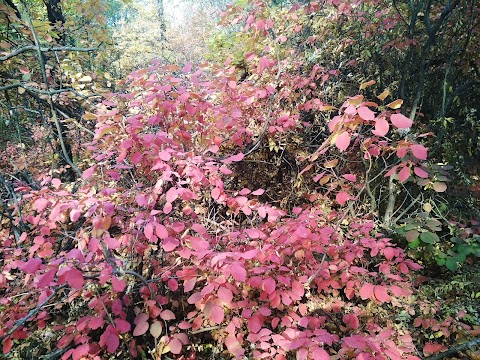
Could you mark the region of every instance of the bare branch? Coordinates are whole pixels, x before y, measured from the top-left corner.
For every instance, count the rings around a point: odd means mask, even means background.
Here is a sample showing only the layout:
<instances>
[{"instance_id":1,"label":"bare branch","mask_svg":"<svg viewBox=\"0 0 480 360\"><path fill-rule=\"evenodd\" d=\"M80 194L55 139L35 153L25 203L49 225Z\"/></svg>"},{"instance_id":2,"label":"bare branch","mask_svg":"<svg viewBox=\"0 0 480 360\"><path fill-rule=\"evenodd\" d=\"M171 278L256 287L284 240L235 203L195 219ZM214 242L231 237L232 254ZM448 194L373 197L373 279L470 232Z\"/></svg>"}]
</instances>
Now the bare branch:
<instances>
[{"instance_id":1,"label":"bare branch","mask_svg":"<svg viewBox=\"0 0 480 360\"><path fill-rule=\"evenodd\" d=\"M4 56L0 57L0 61L5 61L20 54L30 51L36 51L40 50L40 52L55 52L61 51L84 52L91 52L99 50L99 47L91 48L84 48L67 46L59 47L40 47L38 50L36 45L29 45L17 49L11 53Z\"/></svg>"}]
</instances>

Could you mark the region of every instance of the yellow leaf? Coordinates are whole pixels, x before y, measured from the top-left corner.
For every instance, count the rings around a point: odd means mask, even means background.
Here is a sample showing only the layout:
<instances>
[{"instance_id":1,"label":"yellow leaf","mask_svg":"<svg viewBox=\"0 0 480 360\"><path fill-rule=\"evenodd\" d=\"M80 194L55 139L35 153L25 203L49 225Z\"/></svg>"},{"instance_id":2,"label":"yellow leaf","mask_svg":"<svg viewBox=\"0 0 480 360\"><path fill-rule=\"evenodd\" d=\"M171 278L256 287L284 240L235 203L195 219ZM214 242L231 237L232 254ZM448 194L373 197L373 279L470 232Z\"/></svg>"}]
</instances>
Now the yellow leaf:
<instances>
[{"instance_id":1,"label":"yellow leaf","mask_svg":"<svg viewBox=\"0 0 480 360\"><path fill-rule=\"evenodd\" d=\"M371 80L367 82L361 84L359 89L362 90L363 90L368 87L377 83L376 82L375 80Z\"/></svg>"},{"instance_id":2,"label":"yellow leaf","mask_svg":"<svg viewBox=\"0 0 480 360\"><path fill-rule=\"evenodd\" d=\"M348 103L353 106L358 107L363 101L364 97L361 95L357 95L353 97L351 97L348 101Z\"/></svg>"},{"instance_id":3,"label":"yellow leaf","mask_svg":"<svg viewBox=\"0 0 480 360\"><path fill-rule=\"evenodd\" d=\"M391 94L389 89L388 88L385 90L379 95L376 97L379 99L382 101L383 101Z\"/></svg>"},{"instance_id":4,"label":"yellow leaf","mask_svg":"<svg viewBox=\"0 0 480 360\"><path fill-rule=\"evenodd\" d=\"M394 101L388 104L387 103L387 108L388 107L392 109L397 109L401 107L403 103L403 101L402 99L398 99Z\"/></svg>"},{"instance_id":5,"label":"yellow leaf","mask_svg":"<svg viewBox=\"0 0 480 360\"><path fill-rule=\"evenodd\" d=\"M23 94L25 91L26 90L22 87L18 87L18 92L19 94Z\"/></svg>"},{"instance_id":6,"label":"yellow leaf","mask_svg":"<svg viewBox=\"0 0 480 360\"><path fill-rule=\"evenodd\" d=\"M426 202L423 206L424 211L428 213L430 213L432 210L432 206L431 204L427 202L427 204Z\"/></svg>"},{"instance_id":7,"label":"yellow leaf","mask_svg":"<svg viewBox=\"0 0 480 360\"><path fill-rule=\"evenodd\" d=\"M79 79L80 82L90 82L92 81L92 77L87 75Z\"/></svg>"},{"instance_id":8,"label":"yellow leaf","mask_svg":"<svg viewBox=\"0 0 480 360\"><path fill-rule=\"evenodd\" d=\"M324 167L328 169L328 168L332 168L336 166L338 164L339 160L338 159L334 159L329 161L328 161L323 164Z\"/></svg>"},{"instance_id":9,"label":"yellow leaf","mask_svg":"<svg viewBox=\"0 0 480 360\"><path fill-rule=\"evenodd\" d=\"M82 119L89 120L94 120L98 117L97 116L91 113L86 112L82 117L84 118Z\"/></svg>"}]
</instances>

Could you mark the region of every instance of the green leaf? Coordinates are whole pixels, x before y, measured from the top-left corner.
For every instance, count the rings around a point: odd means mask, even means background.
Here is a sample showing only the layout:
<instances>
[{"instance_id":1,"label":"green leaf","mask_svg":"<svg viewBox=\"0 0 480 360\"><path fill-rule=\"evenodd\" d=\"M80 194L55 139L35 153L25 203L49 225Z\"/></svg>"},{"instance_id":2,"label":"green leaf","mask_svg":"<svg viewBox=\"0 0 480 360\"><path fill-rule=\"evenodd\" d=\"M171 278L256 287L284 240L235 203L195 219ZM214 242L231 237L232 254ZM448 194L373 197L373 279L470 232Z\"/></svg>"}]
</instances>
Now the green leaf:
<instances>
[{"instance_id":1,"label":"green leaf","mask_svg":"<svg viewBox=\"0 0 480 360\"><path fill-rule=\"evenodd\" d=\"M421 245L420 239L418 238L417 238L411 242L408 243L409 248L414 249L415 249Z\"/></svg>"},{"instance_id":2,"label":"green leaf","mask_svg":"<svg viewBox=\"0 0 480 360\"><path fill-rule=\"evenodd\" d=\"M430 232L424 232L420 234L420 238L424 243L433 244L439 241L439 237L435 234Z\"/></svg>"},{"instance_id":3,"label":"green leaf","mask_svg":"<svg viewBox=\"0 0 480 360\"><path fill-rule=\"evenodd\" d=\"M448 258L445 263L445 265L448 269L452 271L456 271L458 269L458 265L454 258Z\"/></svg>"}]
</instances>

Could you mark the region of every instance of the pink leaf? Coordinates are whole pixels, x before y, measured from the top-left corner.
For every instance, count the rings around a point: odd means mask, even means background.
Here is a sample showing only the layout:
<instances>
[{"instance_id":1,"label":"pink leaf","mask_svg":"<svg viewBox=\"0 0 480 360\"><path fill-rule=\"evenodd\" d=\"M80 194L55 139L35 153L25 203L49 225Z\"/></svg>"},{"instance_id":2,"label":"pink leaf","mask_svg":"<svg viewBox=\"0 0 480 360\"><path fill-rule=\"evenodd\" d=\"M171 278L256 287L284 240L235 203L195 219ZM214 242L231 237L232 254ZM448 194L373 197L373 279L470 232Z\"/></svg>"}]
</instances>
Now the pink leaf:
<instances>
[{"instance_id":1,"label":"pink leaf","mask_svg":"<svg viewBox=\"0 0 480 360\"><path fill-rule=\"evenodd\" d=\"M220 189L217 187L216 187L212 190L211 195L214 200L216 200L220 197L221 193L221 189Z\"/></svg>"},{"instance_id":2,"label":"pink leaf","mask_svg":"<svg viewBox=\"0 0 480 360\"><path fill-rule=\"evenodd\" d=\"M126 282L123 280L116 277L112 277L112 286L114 291L117 292L123 292L126 287Z\"/></svg>"},{"instance_id":3,"label":"pink leaf","mask_svg":"<svg viewBox=\"0 0 480 360\"><path fill-rule=\"evenodd\" d=\"M392 301L391 300L391 299L387 292L385 287L384 286L376 285L374 289L375 298L381 303L388 302Z\"/></svg>"},{"instance_id":4,"label":"pink leaf","mask_svg":"<svg viewBox=\"0 0 480 360\"><path fill-rule=\"evenodd\" d=\"M84 171L82 175L82 179L85 180L89 178L94 172L97 167L97 165L95 165L91 167Z\"/></svg>"},{"instance_id":5,"label":"pink leaf","mask_svg":"<svg viewBox=\"0 0 480 360\"><path fill-rule=\"evenodd\" d=\"M364 120L369 121L374 119L375 117L375 116L374 112L367 107L365 106L360 106L357 110L358 115Z\"/></svg>"},{"instance_id":6,"label":"pink leaf","mask_svg":"<svg viewBox=\"0 0 480 360\"><path fill-rule=\"evenodd\" d=\"M396 252L394 248L390 247L386 247L383 251L383 253L387 260L392 260L395 255Z\"/></svg>"},{"instance_id":7,"label":"pink leaf","mask_svg":"<svg viewBox=\"0 0 480 360\"><path fill-rule=\"evenodd\" d=\"M145 226L144 231L145 237L149 240L151 240L153 235L154 228L152 223L147 223Z\"/></svg>"},{"instance_id":8,"label":"pink leaf","mask_svg":"<svg viewBox=\"0 0 480 360\"><path fill-rule=\"evenodd\" d=\"M261 195L266 191L263 189L259 189L254 191L253 190L252 195L257 195L257 196Z\"/></svg>"},{"instance_id":9,"label":"pink leaf","mask_svg":"<svg viewBox=\"0 0 480 360\"><path fill-rule=\"evenodd\" d=\"M429 175L426 171L419 167L414 167L414 173L421 178L428 178Z\"/></svg>"},{"instance_id":10,"label":"pink leaf","mask_svg":"<svg viewBox=\"0 0 480 360\"><path fill-rule=\"evenodd\" d=\"M350 144L351 138L348 132L346 131L344 131L336 140L335 144L340 150L345 151L348 147Z\"/></svg>"},{"instance_id":11,"label":"pink leaf","mask_svg":"<svg viewBox=\"0 0 480 360\"><path fill-rule=\"evenodd\" d=\"M410 149L413 155L418 159L422 160L426 160L428 151L423 145L419 144L413 144L415 145L411 145Z\"/></svg>"},{"instance_id":12,"label":"pink leaf","mask_svg":"<svg viewBox=\"0 0 480 360\"><path fill-rule=\"evenodd\" d=\"M173 187L169 189L166 194L166 201L170 203L172 203L176 200L178 196L177 193L177 189L174 187Z\"/></svg>"},{"instance_id":13,"label":"pink leaf","mask_svg":"<svg viewBox=\"0 0 480 360\"><path fill-rule=\"evenodd\" d=\"M356 175L352 174L346 174L342 175L345 179L352 182L356 182L357 178Z\"/></svg>"},{"instance_id":14,"label":"pink leaf","mask_svg":"<svg viewBox=\"0 0 480 360\"><path fill-rule=\"evenodd\" d=\"M238 162L242 160L243 160L244 156L243 152L238 154L234 155L224 160L227 162Z\"/></svg>"},{"instance_id":15,"label":"pink leaf","mask_svg":"<svg viewBox=\"0 0 480 360\"><path fill-rule=\"evenodd\" d=\"M83 273L80 270L73 268L67 272L67 281L70 286L75 289L80 289L83 287L84 283Z\"/></svg>"},{"instance_id":16,"label":"pink leaf","mask_svg":"<svg viewBox=\"0 0 480 360\"><path fill-rule=\"evenodd\" d=\"M184 93L178 97L178 100L183 103L187 102L188 98L190 97L190 93L188 92L186 92Z\"/></svg>"},{"instance_id":17,"label":"pink leaf","mask_svg":"<svg viewBox=\"0 0 480 360\"><path fill-rule=\"evenodd\" d=\"M167 228L164 225L156 223L155 226L155 232L157 236L161 239L165 239L169 236Z\"/></svg>"},{"instance_id":18,"label":"pink leaf","mask_svg":"<svg viewBox=\"0 0 480 360\"><path fill-rule=\"evenodd\" d=\"M410 169L406 164L399 173L399 179L402 183L406 181L410 176Z\"/></svg>"},{"instance_id":19,"label":"pink leaf","mask_svg":"<svg viewBox=\"0 0 480 360\"><path fill-rule=\"evenodd\" d=\"M23 264L19 267L21 271L23 271L29 274L32 274L39 270L42 264L42 259L38 258L32 258L27 261L27 262Z\"/></svg>"},{"instance_id":20,"label":"pink leaf","mask_svg":"<svg viewBox=\"0 0 480 360\"><path fill-rule=\"evenodd\" d=\"M176 319L176 317L174 313L170 310L166 309L160 313L160 317L165 321L172 320Z\"/></svg>"},{"instance_id":21,"label":"pink leaf","mask_svg":"<svg viewBox=\"0 0 480 360\"><path fill-rule=\"evenodd\" d=\"M247 273L245 269L242 264L238 262L234 262L231 267L231 273L233 277L236 281L239 281L243 282L245 281L247 277Z\"/></svg>"},{"instance_id":22,"label":"pink leaf","mask_svg":"<svg viewBox=\"0 0 480 360\"><path fill-rule=\"evenodd\" d=\"M252 316L248 321L248 329L250 332L257 333L259 332L263 325L263 319L261 319L261 316L257 314L257 315Z\"/></svg>"},{"instance_id":23,"label":"pink leaf","mask_svg":"<svg viewBox=\"0 0 480 360\"><path fill-rule=\"evenodd\" d=\"M340 205L344 205L351 197L347 192L343 191L342 191L336 194L336 200Z\"/></svg>"},{"instance_id":24,"label":"pink leaf","mask_svg":"<svg viewBox=\"0 0 480 360\"><path fill-rule=\"evenodd\" d=\"M319 346L315 346L311 348L312 354L312 358L316 360L330 360L331 358L329 354L323 349L318 347Z\"/></svg>"},{"instance_id":25,"label":"pink leaf","mask_svg":"<svg viewBox=\"0 0 480 360\"><path fill-rule=\"evenodd\" d=\"M171 354L180 354L182 350L182 345L181 341L175 338L168 343L169 350L170 349Z\"/></svg>"},{"instance_id":26,"label":"pink leaf","mask_svg":"<svg viewBox=\"0 0 480 360\"><path fill-rule=\"evenodd\" d=\"M223 307L217 306L218 305L213 305L211 310L210 319L216 324L220 324L223 322L225 313Z\"/></svg>"},{"instance_id":27,"label":"pink leaf","mask_svg":"<svg viewBox=\"0 0 480 360\"><path fill-rule=\"evenodd\" d=\"M146 333L149 328L149 323L146 321L142 322L139 322L136 326L133 332L133 336L140 336Z\"/></svg>"},{"instance_id":28,"label":"pink leaf","mask_svg":"<svg viewBox=\"0 0 480 360\"><path fill-rule=\"evenodd\" d=\"M296 296L300 298L303 297L305 290L304 286L298 281L294 280L292 286L292 293L296 295Z\"/></svg>"},{"instance_id":29,"label":"pink leaf","mask_svg":"<svg viewBox=\"0 0 480 360\"><path fill-rule=\"evenodd\" d=\"M394 126L398 128L404 129L409 128L412 126L413 122L412 120L406 117L402 114L400 113L396 113L398 114L392 114L390 118L391 121Z\"/></svg>"},{"instance_id":30,"label":"pink leaf","mask_svg":"<svg viewBox=\"0 0 480 360\"><path fill-rule=\"evenodd\" d=\"M388 133L389 129L389 125L388 121L383 118L378 118L375 122L375 129L371 132L375 135L380 136L384 136Z\"/></svg>"},{"instance_id":31,"label":"pink leaf","mask_svg":"<svg viewBox=\"0 0 480 360\"><path fill-rule=\"evenodd\" d=\"M37 287L42 289L50 285L50 283L54 280L57 269L52 269L40 276L37 285Z\"/></svg>"},{"instance_id":32,"label":"pink leaf","mask_svg":"<svg viewBox=\"0 0 480 360\"><path fill-rule=\"evenodd\" d=\"M163 240L165 241L162 241L162 247L166 252L170 252L174 250L180 243L177 239L170 237L167 238Z\"/></svg>"},{"instance_id":33,"label":"pink leaf","mask_svg":"<svg viewBox=\"0 0 480 360\"><path fill-rule=\"evenodd\" d=\"M363 299L361 300L366 300L370 298L373 294L374 290L374 285L373 285L369 283L364 283L359 292L360 296Z\"/></svg>"},{"instance_id":34,"label":"pink leaf","mask_svg":"<svg viewBox=\"0 0 480 360\"><path fill-rule=\"evenodd\" d=\"M169 214L171 212L172 208L172 204L168 202L164 205L164 206L163 210L165 214Z\"/></svg>"},{"instance_id":35,"label":"pink leaf","mask_svg":"<svg viewBox=\"0 0 480 360\"><path fill-rule=\"evenodd\" d=\"M267 294L271 294L275 291L276 285L276 283L274 279L270 277L269 277L263 281L263 290L267 292Z\"/></svg>"},{"instance_id":36,"label":"pink leaf","mask_svg":"<svg viewBox=\"0 0 480 360\"><path fill-rule=\"evenodd\" d=\"M231 290L225 287L221 286L218 290L217 293L218 298L224 303L227 304L231 304L231 303L233 299L233 294Z\"/></svg>"}]
</instances>

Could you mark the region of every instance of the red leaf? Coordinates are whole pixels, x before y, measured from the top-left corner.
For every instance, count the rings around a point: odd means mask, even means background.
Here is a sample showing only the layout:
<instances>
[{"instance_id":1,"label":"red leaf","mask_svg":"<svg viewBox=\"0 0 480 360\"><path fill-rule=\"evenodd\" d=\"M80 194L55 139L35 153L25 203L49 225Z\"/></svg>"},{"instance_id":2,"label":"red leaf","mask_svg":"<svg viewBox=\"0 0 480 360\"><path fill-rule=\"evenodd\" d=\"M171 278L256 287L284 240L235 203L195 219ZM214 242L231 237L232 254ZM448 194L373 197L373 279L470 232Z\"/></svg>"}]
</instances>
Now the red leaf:
<instances>
[{"instance_id":1,"label":"red leaf","mask_svg":"<svg viewBox=\"0 0 480 360\"><path fill-rule=\"evenodd\" d=\"M413 155L418 159L422 160L426 160L428 151L423 145L419 144L413 144L415 145L411 145L410 149Z\"/></svg>"},{"instance_id":2,"label":"red leaf","mask_svg":"<svg viewBox=\"0 0 480 360\"><path fill-rule=\"evenodd\" d=\"M437 343L432 343L430 342L424 345L423 351L424 355L428 356L429 355L443 351L447 350L447 349L444 345Z\"/></svg>"},{"instance_id":3,"label":"red leaf","mask_svg":"<svg viewBox=\"0 0 480 360\"><path fill-rule=\"evenodd\" d=\"M336 140L335 144L340 150L344 151L348 148L350 144L351 138L348 132L346 131L344 131Z\"/></svg>"},{"instance_id":4,"label":"red leaf","mask_svg":"<svg viewBox=\"0 0 480 360\"><path fill-rule=\"evenodd\" d=\"M374 291L375 297L380 303L389 302L391 301L391 299L387 292L385 287L384 286L376 285Z\"/></svg>"},{"instance_id":5,"label":"red leaf","mask_svg":"<svg viewBox=\"0 0 480 360\"><path fill-rule=\"evenodd\" d=\"M394 248L390 247L386 247L383 251L384 255L385 256L387 260L392 260L396 252Z\"/></svg>"},{"instance_id":6,"label":"red leaf","mask_svg":"<svg viewBox=\"0 0 480 360\"><path fill-rule=\"evenodd\" d=\"M374 285L373 285L369 283L364 283L359 292L360 296L363 299L361 300L366 300L370 298L373 294L374 290Z\"/></svg>"},{"instance_id":7,"label":"red leaf","mask_svg":"<svg viewBox=\"0 0 480 360\"><path fill-rule=\"evenodd\" d=\"M375 129L371 132L375 135L380 136L384 136L388 133L389 129L389 125L388 121L383 118L377 118L375 122Z\"/></svg>"},{"instance_id":8,"label":"red leaf","mask_svg":"<svg viewBox=\"0 0 480 360\"><path fill-rule=\"evenodd\" d=\"M104 321L103 317L94 317L89 321L88 326L91 330L95 330L101 327L103 327L104 323Z\"/></svg>"},{"instance_id":9,"label":"red leaf","mask_svg":"<svg viewBox=\"0 0 480 360\"><path fill-rule=\"evenodd\" d=\"M213 305L211 310L210 319L216 324L220 324L223 322L224 318L224 311L223 307L217 306L218 305Z\"/></svg>"},{"instance_id":10,"label":"red leaf","mask_svg":"<svg viewBox=\"0 0 480 360\"><path fill-rule=\"evenodd\" d=\"M117 318L114 322L115 322L115 326L117 330L121 333L125 333L131 330L131 325L128 321L121 319Z\"/></svg>"},{"instance_id":11,"label":"red leaf","mask_svg":"<svg viewBox=\"0 0 480 360\"><path fill-rule=\"evenodd\" d=\"M409 128L412 126L413 122L412 120L406 117L402 114L400 113L396 113L398 114L392 114L390 118L391 121L394 126L398 128L404 129Z\"/></svg>"},{"instance_id":12,"label":"red leaf","mask_svg":"<svg viewBox=\"0 0 480 360\"><path fill-rule=\"evenodd\" d=\"M83 274L80 270L73 268L67 272L67 281L70 286L75 289L80 289L83 287L84 283L84 279Z\"/></svg>"},{"instance_id":13,"label":"red leaf","mask_svg":"<svg viewBox=\"0 0 480 360\"><path fill-rule=\"evenodd\" d=\"M73 341L74 337L73 335L64 335L57 343L57 345L58 349L62 349L66 347Z\"/></svg>"},{"instance_id":14,"label":"red leaf","mask_svg":"<svg viewBox=\"0 0 480 360\"><path fill-rule=\"evenodd\" d=\"M50 283L54 280L57 269L53 268L55 269L51 269L39 277L39 279L37 285L38 288L42 289L50 285Z\"/></svg>"},{"instance_id":15,"label":"red leaf","mask_svg":"<svg viewBox=\"0 0 480 360\"><path fill-rule=\"evenodd\" d=\"M123 292L126 287L126 282L123 280L116 277L112 277L112 286L114 291L117 292Z\"/></svg>"},{"instance_id":16,"label":"red leaf","mask_svg":"<svg viewBox=\"0 0 480 360\"><path fill-rule=\"evenodd\" d=\"M410 169L406 164L399 173L399 179L401 182L405 182L410 176Z\"/></svg>"},{"instance_id":17,"label":"red leaf","mask_svg":"<svg viewBox=\"0 0 480 360\"><path fill-rule=\"evenodd\" d=\"M119 337L117 333L113 331L108 331L107 329L108 333L106 339L107 351L110 353L115 353L115 352L118 348L120 343L119 341Z\"/></svg>"},{"instance_id":18,"label":"red leaf","mask_svg":"<svg viewBox=\"0 0 480 360\"><path fill-rule=\"evenodd\" d=\"M149 323L146 321L142 322L139 322L136 326L133 332L133 336L140 336L146 333L149 328Z\"/></svg>"},{"instance_id":19,"label":"red leaf","mask_svg":"<svg viewBox=\"0 0 480 360\"><path fill-rule=\"evenodd\" d=\"M174 313L170 310L166 309L168 310L165 310L160 313L160 317L164 320L166 321L170 320L174 320L176 317Z\"/></svg>"},{"instance_id":20,"label":"red leaf","mask_svg":"<svg viewBox=\"0 0 480 360\"><path fill-rule=\"evenodd\" d=\"M29 274L32 274L39 270L42 264L42 259L38 258L30 258L26 263L22 264L19 268L20 270L25 272Z\"/></svg>"},{"instance_id":21,"label":"red leaf","mask_svg":"<svg viewBox=\"0 0 480 360\"><path fill-rule=\"evenodd\" d=\"M242 264L238 262L234 262L231 267L231 273L233 277L236 281L241 281L241 282L245 281L247 277L247 273Z\"/></svg>"},{"instance_id":22,"label":"red leaf","mask_svg":"<svg viewBox=\"0 0 480 360\"><path fill-rule=\"evenodd\" d=\"M375 116L374 112L367 107L365 106L360 106L357 110L358 115L364 120L368 120L366 121L372 120L376 117Z\"/></svg>"},{"instance_id":23,"label":"red leaf","mask_svg":"<svg viewBox=\"0 0 480 360\"><path fill-rule=\"evenodd\" d=\"M78 360L82 359L85 355L87 355L90 349L90 348L89 344L83 344L74 349L72 353L72 359L74 360Z\"/></svg>"},{"instance_id":24,"label":"red leaf","mask_svg":"<svg viewBox=\"0 0 480 360\"><path fill-rule=\"evenodd\" d=\"M8 337L3 343L3 354L6 354L11 351L13 345L13 341L11 337Z\"/></svg>"}]
</instances>

